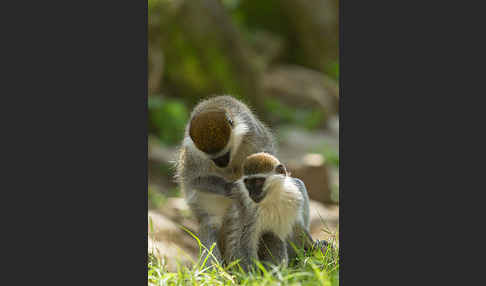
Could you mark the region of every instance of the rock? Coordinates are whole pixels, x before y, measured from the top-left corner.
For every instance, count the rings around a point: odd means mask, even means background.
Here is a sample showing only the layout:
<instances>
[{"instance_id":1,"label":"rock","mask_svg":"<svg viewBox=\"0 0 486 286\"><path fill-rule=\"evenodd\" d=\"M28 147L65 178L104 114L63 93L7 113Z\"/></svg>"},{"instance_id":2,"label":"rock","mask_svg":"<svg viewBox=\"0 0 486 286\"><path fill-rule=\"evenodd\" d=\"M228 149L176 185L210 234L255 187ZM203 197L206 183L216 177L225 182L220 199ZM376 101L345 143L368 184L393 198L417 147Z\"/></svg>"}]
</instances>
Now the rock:
<instances>
[{"instance_id":1,"label":"rock","mask_svg":"<svg viewBox=\"0 0 486 286\"><path fill-rule=\"evenodd\" d=\"M279 140L279 145L278 158L287 166L290 171L292 176L299 178L305 183L310 197L323 203L336 203L335 198L336 196L332 194L333 189L339 185L339 171L334 164L329 163L323 154L328 151L331 155L339 153L339 141L338 134L327 131L311 132L296 128L281 128L277 130L277 137Z\"/></svg>"},{"instance_id":2,"label":"rock","mask_svg":"<svg viewBox=\"0 0 486 286\"><path fill-rule=\"evenodd\" d=\"M292 177L300 178L306 186L310 198L323 203L333 203L331 196L331 187L328 168L325 162L323 155L316 153L309 153L300 158L294 159L288 162L287 165Z\"/></svg>"},{"instance_id":3,"label":"rock","mask_svg":"<svg viewBox=\"0 0 486 286\"><path fill-rule=\"evenodd\" d=\"M293 127L282 127L277 130L277 135L279 139L279 155L283 160L283 156L289 155L293 157L299 157L307 153L312 150L319 150L326 146L337 151L339 150L339 135L333 132L321 131L316 132L316 131L311 132L304 129Z\"/></svg>"},{"instance_id":4,"label":"rock","mask_svg":"<svg viewBox=\"0 0 486 286\"><path fill-rule=\"evenodd\" d=\"M163 265L164 263L168 272L173 272L177 271L177 265L185 266L189 267L197 260L198 252L189 252L181 247L177 244L173 242L162 240L163 241L158 241L149 236L148 241L148 252L152 254L162 261Z\"/></svg>"},{"instance_id":5,"label":"rock","mask_svg":"<svg viewBox=\"0 0 486 286\"><path fill-rule=\"evenodd\" d=\"M187 228L193 233L197 233L198 228L198 224L196 220L192 214L189 207L186 202L184 198L180 197L169 197L161 210L160 208L160 212L173 221L183 225Z\"/></svg>"},{"instance_id":6,"label":"rock","mask_svg":"<svg viewBox=\"0 0 486 286\"><path fill-rule=\"evenodd\" d=\"M165 216L161 214L157 213L153 211L149 211L148 214L149 220L152 224L152 230L149 229L149 235L153 237L158 240L169 238L180 235L180 230L176 224Z\"/></svg>"},{"instance_id":7,"label":"rock","mask_svg":"<svg viewBox=\"0 0 486 286\"><path fill-rule=\"evenodd\" d=\"M183 197L169 197L160 212L168 217L172 220L178 221L182 218L185 217L190 216L190 210Z\"/></svg>"},{"instance_id":8,"label":"rock","mask_svg":"<svg viewBox=\"0 0 486 286\"><path fill-rule=\"evenodd\" d=\"M174 222L162 214L152 211L148 211L149 221L149 238L156 242L161 246L171 247L176 246L189 254L189 256L196 254L198 250L197 244L193 238L184 230ZM150 224L150 220L152 223L152 229L151 231ZM162 248L161 251L166 251L166 248Z\"/></svg>"},{"instance_id":9,"label":"rock","mask_svg":"<svg viewBox=\"0 0 486 286\"><path fill-rule=\"evenodd\" d=\"M322 108L328 116L335 115L338 111L339 88L337 82L324 74L315 70L296 65L279 65L266 72L263 77L263 85L265 94L283 99L289 103L298 106L315 106L316 104Z\"/></svg>"}]
</instances>

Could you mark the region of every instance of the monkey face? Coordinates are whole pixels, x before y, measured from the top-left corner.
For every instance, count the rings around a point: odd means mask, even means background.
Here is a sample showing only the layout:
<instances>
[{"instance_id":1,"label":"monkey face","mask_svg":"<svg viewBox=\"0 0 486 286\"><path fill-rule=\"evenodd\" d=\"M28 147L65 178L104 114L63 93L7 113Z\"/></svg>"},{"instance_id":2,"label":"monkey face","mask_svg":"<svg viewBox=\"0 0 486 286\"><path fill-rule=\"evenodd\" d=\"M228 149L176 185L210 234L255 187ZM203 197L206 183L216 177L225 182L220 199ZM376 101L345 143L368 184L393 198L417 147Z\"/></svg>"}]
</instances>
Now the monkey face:
<instances>
[{"instance_id":1,"label":"monkey face","mask_svg":"<svg viewBox=\"0 0 486 286\"><path fill-rule=\"evenodd\" d=\"M265 183L268 182L267 185L271 185L275 180L279 180L288 175L288 173L284 165L274 156L267 153L261 152L250 155L246 158L243 164L244 184L249 193L250 198L255 202L258 203L266 197L268 186L265 189Z\"/></svg>"},{"instance_id":2,"label":"monkey face","mask_svg":"<svg viewBox=\"0 0 486 286\"><path fill-rule=\"evenodd\" d=\"M228 166L230 159L230 150L223 155L219 157L212 159L212 160L218 167L223 168Z\"/></svg>"},{"instance_id":3,"label":"monkey face","mask_svg":"<svg viewBox=\"0 0 486 286\"><path fill-rule=\"evenodd\" d=\"M256 203L259 203L265 196L264 189L263 189L265 182L266 178L264 177L253 177L249 178L245 178L244 181L245 186L249 193L250 198Z\"/></svg>"}]
</instances>

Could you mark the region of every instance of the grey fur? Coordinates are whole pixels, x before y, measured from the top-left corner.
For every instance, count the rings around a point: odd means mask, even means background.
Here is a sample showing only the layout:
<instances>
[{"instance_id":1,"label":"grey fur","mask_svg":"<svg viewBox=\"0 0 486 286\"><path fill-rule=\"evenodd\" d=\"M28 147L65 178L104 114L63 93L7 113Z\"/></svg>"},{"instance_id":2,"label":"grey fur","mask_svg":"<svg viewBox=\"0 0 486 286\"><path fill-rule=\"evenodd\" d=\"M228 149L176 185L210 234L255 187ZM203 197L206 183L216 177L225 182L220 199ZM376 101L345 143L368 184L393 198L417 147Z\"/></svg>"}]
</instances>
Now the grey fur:
<instances>
[{"instance_id":1,"label":"grey fur","mask_svg":"<svg viewBox=\"0 0 486 286\"><path fill-rule=\"evenodd\" d=\"M298 219L298 223L294 226L294 230L291 236L288 240L287 247L288 256L290 260L294 259L297 255L292 245L293 244L299 248L303 248L306 250L311 249L313 245L313 240L310 234L310 222L309 197L305 185L301 180L297 178L293 178L293 180L298 187L304 199L303 206L303 211L300 218Z\"/></svg>"},{"instance_id":2,"label":"grey fur","mask_svg":"<svg viewBox=\"0 0 486 286\"><path fill-rule=\"evenodd\" d=\"M193 180L192 185L198 186L198 190L203 192L214 193L224 196L228 196L227 195L233 183L229 182L228 182L224 179L220 177L216 176L207 176L205 177L198 177Z\"/></svg>"},{"instance_id":3,"label":"grey fur","mask_svg":"<svg viewBox=\"0 0 486 286\"><path fill-rule=\"evenodd\" d=\"M265 262L269 262L275 265L277 265L283 262L285 265L288 261L288 256L287 243L283 241L273 233L267 232L262 235L259 242L258 255L259 260Z\"/></svg>"},{"instance_id":4,"label":"grey fur","mask_svg":"<svg viewBox=\"0 0 486 286\"><path fill-rule=\"evenodd\" d=\"M240 260L239 264L244 271L248 271L252 267L254 260L258 259L258 246L260 237L256 229L256 223L259 216L259 212L258 205L252 201L244 187L240 188L236 185L232 190L232 196L233 202L226 215L223 222L223 226L221 231L220 244L223 248L223 257L225 262L229 263L236 260Z\"/></svg>"}]
</instances>

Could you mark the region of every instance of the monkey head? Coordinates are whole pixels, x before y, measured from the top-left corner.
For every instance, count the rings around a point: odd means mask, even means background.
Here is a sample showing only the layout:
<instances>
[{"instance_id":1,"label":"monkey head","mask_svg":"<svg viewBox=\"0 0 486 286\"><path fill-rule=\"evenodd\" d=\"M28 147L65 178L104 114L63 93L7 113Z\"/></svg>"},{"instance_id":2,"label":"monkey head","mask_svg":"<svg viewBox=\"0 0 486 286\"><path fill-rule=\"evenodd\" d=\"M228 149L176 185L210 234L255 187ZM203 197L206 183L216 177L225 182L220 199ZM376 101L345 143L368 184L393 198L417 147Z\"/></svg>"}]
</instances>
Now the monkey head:
<instances>
[{"instance_id":1,"label":"monkey head","mask_svg":"<svg viewBox=\"0 0 486 286\"><path fill-rule=\"evenodd\" d=\"M285 167L277 158L270 154L262 152L260 153L252 154L246 158L243 164L243 177L242 179L245 186L248 191L250 197L254 202L258 203L264 199L274 184L275 183L284 180L289 174Z\"/></svg>"},{"instance_id":2,"label":"monkey head","mask_svg":"<svg viewBox=\"0 0 486 286\"><path fill-rule=\"evenodd\" d=\"M195 114L190 121L189 135L196 148L206 154L214 163L218 168L224 168L228 166L232 157L232 152L235 152L241 140L242 135L246 133L247 127L243 121L226 110L222 109L208 109Z\"/></svg>"}]
</instances>

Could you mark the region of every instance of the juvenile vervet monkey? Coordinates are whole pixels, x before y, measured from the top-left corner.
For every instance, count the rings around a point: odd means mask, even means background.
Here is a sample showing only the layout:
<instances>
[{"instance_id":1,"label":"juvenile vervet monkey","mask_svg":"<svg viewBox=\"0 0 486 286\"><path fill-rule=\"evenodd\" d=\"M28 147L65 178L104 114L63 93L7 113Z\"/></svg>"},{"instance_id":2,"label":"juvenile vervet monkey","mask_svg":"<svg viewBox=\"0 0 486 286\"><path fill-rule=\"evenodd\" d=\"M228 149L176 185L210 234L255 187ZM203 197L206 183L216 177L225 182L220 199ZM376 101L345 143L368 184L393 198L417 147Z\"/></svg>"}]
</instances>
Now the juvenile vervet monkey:
<instances>
[{"instance_id":1,"label":"juvenile vervet monkey","mask_svg":"<svg viewBox=\"0 0 486 286\"><path fill-rule=\"evenodd\" d=\"M240 266L247 271L252 267L254 260L258 259L278 265L288 265L288 240L293 241L298 247L301 242L307 247L312 247L312 239L309 234L309 198L304 184L298 179L290 177L284 165L275 157L266 153L258 153L250 156L244 161L243 170L243 177L237 181L237 185L231 190L232 204L225 215L219 239L224 261L228 264L235 260L240 259Z\"/></svg>"},{"instance_id":2,"label":"juvenile vervet monkey","mask_svg":"<svg viewBox=\"0 0 486 286\"><path fill-rule=\"evenodd\" d=\"M245 158L251 154L264 151L271 154L275 153L275 142L272 133L256 117L245 104L229 96L218 96L200 102L193 110L185 130L185 134L176 165L176 178L185 196L186 201L199 222L199 238L204 246L209 250L213 243L216 243L224 214L231 203L228 193L235 181L242 176L242 164ZM213 254L220 262L222 257L218 245L213 249ZM209 263L215 262L210 257Z\"/></svg>"}]
</instances>

